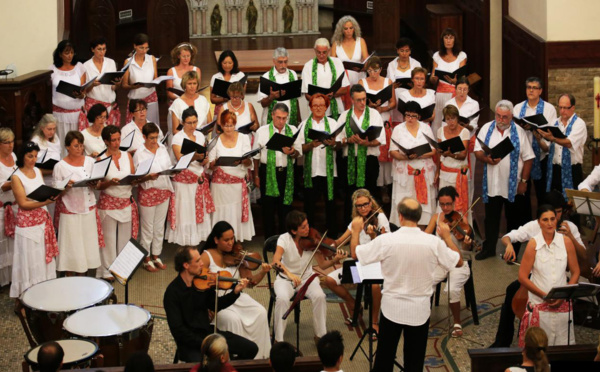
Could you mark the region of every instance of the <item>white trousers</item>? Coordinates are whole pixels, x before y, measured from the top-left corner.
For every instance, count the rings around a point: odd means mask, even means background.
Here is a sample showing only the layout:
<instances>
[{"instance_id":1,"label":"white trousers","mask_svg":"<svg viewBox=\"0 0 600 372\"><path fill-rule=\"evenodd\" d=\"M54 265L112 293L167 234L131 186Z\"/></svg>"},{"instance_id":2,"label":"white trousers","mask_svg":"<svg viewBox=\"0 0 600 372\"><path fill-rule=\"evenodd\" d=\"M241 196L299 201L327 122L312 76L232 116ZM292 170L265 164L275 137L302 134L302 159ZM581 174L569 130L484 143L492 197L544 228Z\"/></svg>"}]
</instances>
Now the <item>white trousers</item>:
<instances>
[{"instance_id":1,"label":"white trousers","mask_svg":"<svg viewBox=\"0 0 600 372\"><path fill-rule=\"evenodd\" d=\"M445 286L444 291L446 293L450 292L450 303L456 303L460 301L461 292L470 275L469 265L465 260L463 266L454 268L448 272L440 266L437 266L433 273L433 288L435 293L435 287L447 277L449 277L448 282L450 283Z\"/></svg>"},{"instance_id":2,"label":"white trousers","mask_svg":"<svg viewBox=\"0 0 600 372\"><path fill-rule=\"evenodd\" d=\"M96 270L96 278L111 278L112 276L107 269L114 261L119 253L120 253L131 237L131 221L127 222L120 222L107 215L106 215L102 221L102 225L105 243L105 247L100 249L101 266Z\"/></svg>"},{"instance_id":3,"label":"white trousers","mask_svg":"<svg viewBox=\"0 0 600 372\"><path fill-rule=\"evenodd\" d=\"M294 294L295 290L292 285L291 281L282 278L278 276L274 284L274 289L276 296L276 302L274 312L274 326L275 340L279 342L284 340L284 335L287 323L287 320L281 319L290 305L290 300ZM312 301L314 335L321 338L326 332L326 297L319 283L318 278L312 281L307 290L305 296ZM301 285L305 285L303 280Z\"/></svg>"},{"instance_id":4,"label":"white trousers","mask_svg":"<svg viewBox=\"0 0 600 372\"><path fill-rule=\"evenodd\" d=\"M139 205L140 224L141 228L140 243L151 255L160 256L162 249L164 237L164 232L169 203L169 198L166 201L153 207L146 207Z\"/></svg>"}]
</instances>

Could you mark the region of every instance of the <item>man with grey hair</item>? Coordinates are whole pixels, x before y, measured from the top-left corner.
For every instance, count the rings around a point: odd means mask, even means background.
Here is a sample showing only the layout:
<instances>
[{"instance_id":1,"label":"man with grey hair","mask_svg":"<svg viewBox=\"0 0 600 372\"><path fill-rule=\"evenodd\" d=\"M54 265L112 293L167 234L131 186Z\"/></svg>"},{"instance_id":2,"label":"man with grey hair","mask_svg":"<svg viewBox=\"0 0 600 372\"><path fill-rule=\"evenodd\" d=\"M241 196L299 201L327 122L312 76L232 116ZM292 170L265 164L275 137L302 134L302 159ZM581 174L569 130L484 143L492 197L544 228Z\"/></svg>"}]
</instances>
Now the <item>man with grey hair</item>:
<instances>
[{"instance_id":1,"label":"man with grey hair","mask_svg":"<svg viewBox=\"0 0 600 372\"><path fill-rule=\"evenodd\" d=\"M273 108L276 103L282 103L286 105L290 111L289 122L295 125L301 121L300 112L297 98L283 101L279 100L280 96L286 92L274 91L271 89L268 95L262 92L259 85L257 97L263 109L261 119L260 125L270 124L272 121L272 112ZM287 68L289 54L286 48L282 47L277 47L273 53L273 62L274 66L269 71L262 75L262 77L279 84L284 84L298 79L296 72Z\"/></svg>"},{"instance_id":2,"label":"man with grey hair","mask_svg":"<svg viewBox=\"0 0 600 372\"><path fill-rule=\"evenodd\" d=\"M499 231L501 213L504 206L507 230L511 231L528 222L531 216L526 215L530 201L526 195L526 192L534 157L533 149L524 129L513 122L513 106L511 102L506 100L502 100L497 103L495 110L495 120L484 125L478 135L478 140L475 144L475 155L478 161L484 162L483 185L482 197L485 204L485 240L482 251L476 255L476 260L482 260L495 255ZM508 137L514 148L510 153L503 158L493 158L483 151L482 143L493 148ZM515 251L518 256L519 247L515 246Z\"/></svg>"},{"instance_id":3,"label":"man with grey hair","mask_svg":"<svg viewBox=\"0 0 600 372\"><path fill-rule=\"evenodd\" d=\"M333 92L328 95L331 101L330 106L325 115L330 116L337 120L340 115L344 110L344 106L341 97L345 95L348 91L350 83L345 73L343 63L337 57L330 57L331 48L329 42L326 38L320 38L315 41L314 49L316 57L305 64L302 73L302 93L304 93L307 100L310 101L310 95L308 95L308 84L325 88L331 88L341 74L344 74L341 87L337 92Z\"/></svg>"}]
</instances>

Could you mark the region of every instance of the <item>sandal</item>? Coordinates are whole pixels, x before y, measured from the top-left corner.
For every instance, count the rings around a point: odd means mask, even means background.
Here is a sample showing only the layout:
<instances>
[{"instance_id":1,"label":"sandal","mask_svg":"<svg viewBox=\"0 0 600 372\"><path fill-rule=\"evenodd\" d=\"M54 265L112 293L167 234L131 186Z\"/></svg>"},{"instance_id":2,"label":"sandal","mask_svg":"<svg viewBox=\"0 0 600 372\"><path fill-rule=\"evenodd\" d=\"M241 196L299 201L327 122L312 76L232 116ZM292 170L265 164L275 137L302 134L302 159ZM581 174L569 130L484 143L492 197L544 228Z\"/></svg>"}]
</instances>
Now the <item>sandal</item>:
<instances>
[{"instance_id":1,"label":"sandal","mask_svg":"<svg viewBox=\"0 0 600 372\"><path fill-rule=\"evenodd\" d=\"M157 272L158 270L155 266L153 262L151 261L145 261L143 264L144 269L150 272Z\"/></svg>"},{"instance_id":2,"label":"sandal","mask_svg":"<svg viewBox=\"0 0 600 372\"><path fill-rule=\"evenodd\" d=\"M157 257L158 258L153 259L152 261L156 268L157 267L159 269L164 270L166 269L166 265L164 264L163 263L161 259Z\"/></svg>"},{"instance_id":3,"label":"sandal","mask_svg":"<svg viewBox=\"0 0 600 372\"><path fill-rule=\"evenodd\" d=\"M375 332L371 334L371 340L374 341L378 341L379 324L377 323L373 323L373 330ZM374 328L377 327L377 329Z\"/></svg>"},{"instance_id":4,"label":"sandal","mask_svg":"<svg viewBox=\"0 0 600 372\"><path fill-rule=\"evenodd\" d=\"M451 334L451 337L456 338L461 337L463 334L462 326L459 324L457 323L453 325L453 326Z\"/></svg>"}]
</instances>

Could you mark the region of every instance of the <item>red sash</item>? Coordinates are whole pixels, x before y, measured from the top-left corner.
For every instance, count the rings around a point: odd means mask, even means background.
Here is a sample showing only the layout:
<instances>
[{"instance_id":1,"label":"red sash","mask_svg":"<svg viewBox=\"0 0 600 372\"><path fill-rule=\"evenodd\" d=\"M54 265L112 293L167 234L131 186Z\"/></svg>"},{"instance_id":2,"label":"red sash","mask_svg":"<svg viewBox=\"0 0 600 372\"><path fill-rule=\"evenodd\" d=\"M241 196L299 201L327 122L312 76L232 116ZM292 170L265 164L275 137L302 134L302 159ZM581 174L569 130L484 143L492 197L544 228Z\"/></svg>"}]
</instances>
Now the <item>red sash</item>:
<instances>
[{"instance_id":1,"label":"red sash","mask_svg":"<svg viewBox=\"0 0 600 372\"><path fill-rule=\"evenodd\" d=\"M213 213L215 209L214 203L211 195L207 177L203 174L204 180L203 184L198 184L198 179L201 178L188 169L186 169L173 177L172 181L187 184L197 184L195 196L195 207L196 223L199 224L204 222L204 202L206 202L206 213ZM171 224L171 229L175 230L175 224Z\"/></svg>"},{"instance_id":2,"label":"red sash","mask_svg":"<svg viewBox=\"0 0 600 372\"><path fill-rule=\"evenodd\" d=\"M442 163L440 163L440 169L445 172L457 174L456 183L456 187L455 187L458 192L458 196L455 203L455 209L463 214L467 211L468 207L468 200L469 196L468 187L468 179L467 175L468 167L460 168L451 168L446 166Z\"/></svg>"},{"instance_id":3,"label":"red sash","mask_svg":"<svg viewBox=\"0 0 600 372\"><path fill-rule=\"evenodd\" d=\"M386 139L386 144L379 147L380 151L380 156L379 154L378 160L381 162L391 162L392 158L389 154L389 149L391 140L392 128L389 121L385 121L387 122L384 122L384 127Z\"/></svg>"},{"instance_id":4,"label":"red sash","mask_svg":"<svg viewBox=\"0 0 600 372\"><path fill-rule=\"evenodd\" d=\"M158 98L155 90L154 92L147 96L142 99L148 104L151 103L158 102ZM126 123L132 122L133 118L133 113L132 113L128 111L127 114L126 119ZM128 106L126 107L129 107L129 101L131 100L128 100ZM160 126L159 123L154 123L159 126Z\"/></svg>"},{"instance_id":5,"label":"red sash","mask_svg":"<svg viewBox=\"0 0 600 372\"><path fill-rule=\"evenodd\" d=\"M248 222L249 216L249 202L247 184L245 179L243 178L233 176L226 173L219 167L217 167L212 176L212 182L219 184L233 184L242 183L242 222Z\"/></svg>"},{"instance_id":6,"label":"red sash","mask_svg":"<svg viewBox=\"0 0 600 372\"><path fill-rule=\"evenodd\" d=\"M141 206L148 207L153 207L163 203L169 199L169 203L167 215L168 220L171 226L175 226L175 201L173 196L173 192L168 190L152 188L148 189L144 189L140 186L138 193L138 200Z\"/></svg>"},{"instance_id":7,"label":"red sash","mask_svg":"<svg viewBox=\"0 0 600 372\"><path fill-rule=\"evenodd\" d=\"M110 106L111 111L108 117L107 124L110 125L120 126L121 114L116 101L111 104L106 102L96 100L87 96L85 100L84 111L88 112L91 107L96 104L100 104L104 105L108 109ZM79 126L79 131L83 131L85 129L89 127L89 123L87 119L86 115L80 115L78 124Z\"/></svg>"},{"instance_id":8,"label":"red sash","mask_svg":"<svg viewBox=\"0 0 600 372\"><path fill-rule=\"evenodd\" d=\"M527 307L520 324L519 333L519 347L524 348L525 346L525 335L527 328L534 326L539 327L540 323L540 318L539 311L558 313L564 313L569 311L569 301L564 301L559 307L555 308L551 308L547 302L541 304L535 305L528 303ZM533 309L532 312L529 311L529 307Z\"/></svg>"},{"instance_id":9,"label":"red sash","mask_svg":"<svg viewBox=\"0 0 600 372\"><path fill-rule=\"evenodd\" d=\"M58 197L56 203L54 219L54 225L58 232L60 219L60 214L74 214L67 209L63 201L62 202L62 197ZM103 232L99 216L98 211L95 205L90 207L89 206L89 211L95 211L97 228L98 238L98 242L100 249L105 247Z\"/></svg>"},{"instance_id":10,"label":"red sash","mask_svg":"<svg viewBox=\"0 0 600 372\"><path fill-rule=\"evenodd\" d=\"M4 204L4 235L10 238L14 238L16 221L13 209L12 208L12 202L8 202Z\"/></svg>"},{"instance_id":11,"label":"red sash","mask_svg":"<svg viewBox=\"0 0 600 372\"><path fill-rule=\"evenodd\" d=\"M53 257L58 256L59 252L57 241L52 222L49 212L43 208L39 208L31 210L24 210L19 207L17 215L17 226L21 228L36 226L45 223L44 236L46 263L50 263Z\"/></svg>"},{"instance_id":12,"label":"red sash","mask_svg":"<svg viewBox=\"0 0 600 372\"><path fill-rule=\"evenodd\" d=\"M414 188L415 186L417 200L419 203L427 205L428 203L428 197L427 186L424 174L425 172L425 168L421 169L415 169L408 165L408 174L414 176Z\"/></svg>"},{"instance_id":13,"label":"red sash","mask_svg":"<svg viewBox=\"0 0 600 372\"><path fill-rule=\"evenodd\" d=\"M131 206L131 212L132 224L131 235L133 239L137 239L138 235L139 225L139 217L137 204L133 202L132 197L128 198L118 198L105 193L101 191L98 206L98 208L102 210L119 210Z\"/></svg>"},{"instance_id":14,"label":"red sash","mask_svg":"<svg viewBox=\"0 0 600 372\"><path fill-rule=\"evenodd\" d=\"M468 145L467 156L468 164L470 172L470 177L473 178L473 175L474 171L472 167L470 153L471 155L474 151L475 144L477 135L474 135L474 136L470 138Z\"/></svg>"},{"instance_id":15,"label":"red sash","mask_svg":"<svg viewBox=\"0 0 600 372\"><path fill-rule=\"evenodd\" d=\"M452 93L452 97L455 97L456 93L455 86L451 84L445 83L444 83L440 81L437 86L436 92L439 93Z\"/></svg>"}]
</instances>

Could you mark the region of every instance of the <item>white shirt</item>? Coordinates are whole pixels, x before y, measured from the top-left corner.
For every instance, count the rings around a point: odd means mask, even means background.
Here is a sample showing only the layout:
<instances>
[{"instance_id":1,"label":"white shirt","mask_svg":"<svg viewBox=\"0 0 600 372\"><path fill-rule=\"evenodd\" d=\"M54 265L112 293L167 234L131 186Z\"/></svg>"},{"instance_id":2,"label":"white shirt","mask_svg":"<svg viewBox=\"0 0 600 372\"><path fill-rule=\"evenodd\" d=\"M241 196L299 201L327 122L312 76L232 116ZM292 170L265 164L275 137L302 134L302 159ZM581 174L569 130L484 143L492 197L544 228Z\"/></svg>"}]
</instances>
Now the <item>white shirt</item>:
<instances>
[{"instance_id":1,"label":"white shirt","mask_svg":"<svg viewBox=\"0 0 600 372\"><path fill-rule=\"evenodd\" d=\"M230 148L223 145L222 141L222 137L219 137L216 144L209 153L209 162L224 156L239 157L251 150L251 145L249 136L238 133L237 140L235 146ZM238 166L224 166L219 168L224 172L235 177L242 178L247 175L247 170L253 166L246 166L241 162Z\"/></svg>"},{"instance_id":2,"label":"white shirt","mask_svg":"<svg viewBox=\"0 0 600 372\"><path fill-rule=\"evenodd\" d=\"M131 63L129 69L129 79L131 84L138 82L146 83L150 82L154 79L155 73L153 59L152 55L145 54L145 59L141 66L136 63L135 58ZM155 87L150 88L142 87L141 88L129 90L128 99L142 99L150 95L156 91Z\"/></svg>"},{"instance_id":3,"label":"white shirt","mask_svg":"<svg viewBox=\"0 0 600 372\"><path fill-rule=\"evenodd\" d=\"M53 142L47 140L43 141L39 136L36 135L31 138L31 141L37 143L41 150L47 150L46 159L54 159L60 162L61 158L62 148L60 140L57 134L54 137Z\"/></svg>"},{"instance_id":4,"label":"white shirt","mask_svg":"<svg viewBox=\"0 0 600 372\"><path fill-rule=\"evenodd\" d=\"M431 105L431 104L435 104L435 91L430 89L426 89L426 95L422 97L416 97L412 96L409 90L405 90L399 97L402 101L407 102L413 101L418 103L422 109ZM419 118L422 119L429 119L427 118Z\"/></svg>"},{"instance_id":5,"label":"white shirt","mask_svg":"<svg viewBox=\"0 0 600 372\"><path fill-rule=\"evenodd\" d=\"M592 192L595 188L600 182L600 166L595 166L592 171L586 179L578 185L578 190L586 189Z\"/></svg>"},{"instance_id":6,"label":"white shirt","mask_svg":"<svg viewBox=\"0 0 600 372\"><path fill-rule=\"evenodd\" d=\"M180 146L180 151L183 144L184 139L193 140L182 130L173 136L172 146ZM199 176L204 172L204 168L199 161L192 161L188 169L194 173ZM195 143L205 146L206 144L206 140L204 134L199 131L194 131Z\"/></svg>"},{"instance_id":7,"label":"white shirt","mask_svg":"<svg viewBox=\"0 0 600 372\"><path fill-rule=\"evenodd\" d=\"M312 149L311 177L321 176L326 178L327 174L326 165L327 165L326 160L327 149L322 146L319 146ZM331 118L324 117L321 121L312 120L312 129L323 131L325 131L325 118L327 119L329 125L330 133L336 130L339 127L337 121ZM301 145L306 144L305 131L306 120L301 123L301 132L298 136L297 142ZM333 171L334 177L337 177L336 155L334 150L333 157ZM305 165L306 163L306 157L305 159Z\"/></svg>"},{"instance_id":8,"label":"white shirt","mask_svg":"<svg viewBox=\"0 0 600 372\"><path fill-rule=\"evenodd\" d=\"M377 228L385 228L385 233L390 233L391 229L387 218L383 212L379 212L377 216ZM359 233L359 244L366 244L372 240L370 236L366 233L364 229ZM352 227L352 222L350 222L347 228L351 233ZM372 224L374 223L369 223Z\"/></svg>"},{"instance_id":9,"label":"white shirt","mask_svg":"<svg viewBox=\"0 0 600 372\"><path fill-rule=\"evenodd\" d=\"M369 243L357 246L356 255L361 264L369 264L380 261L384 282L384 289L381 304L381 310L386 317L395 323L416 326L424 324L430 316L430 298L433 292L433 273L438 265L449 271L457 264L460 258L459 254L447 247L441 239L433 235L424 233L417 227L402 227L395 232L381 235Z\"/></svg>"},{"instance_id":10,"label":"white shirt","mask_svg":"<svg viewBox=\"0 0 600 372\"><path fill-rule=\"evenodd\" d=\"M93 136L86 128L81 132L84 138L84 147L86 156L91 156L94 152L99 153L106 149L106 145L101 136Z\"/></svg>"},{"instance_id":11,"label":"white shirt","mask_svg":"<svg viewBox=\"0 0 600 372\"><path fill-rule=\"evenodd\" d=\"M369 121L370 119L369 127L373 126L378 127L383 127L383 121L380 114L374 109L367 107L360 117L357 116L355 110L353 110L352 117L355 121L358 127L362 130L362 124L364 115L367 109L369 112ZM378 138L376 138L380 144L379 146L375 146L367 147L367 156L379 156L380 152L380 147L386 144L385 130L382 130ZM337 125L335 129L337 129L339 125L345 125L347 116L349 110L342 113L338 119ZM343 148L343 156L348 157L348 146L355 146L355 154L357 154L358 146L357 144L349 144ZM336 138L336 141L342 141L342 139L346 138L346 129L343 129Z\"/></svg>"},{"instance_id":12,"label":"white shirt","mask_svg":"<svg viewBox=\"0 0 600 372\"><path fill-rule=\"evenodd\" d=\"M376 94L378 93L389 85L393 84L393 81L387 78L384 78L383 88L379 89L380 90L370 88L368 79L364 78L365 79L361 79L363 86L365 89L367 94ZM391 111L387 111L380 114L382 118L382 121L390 121L391 115ZM386 101L381 104L381 107L388 107L389 105L389 101Z\"/></svg>"},{"instance_id":13,"label":"white shirt","mask_svg":"<svg viewBox=\"0 0 600 372\"><path fill-rule=\"evenodd\" d=\"M291 71L292 75L294 76L294 80L298 80L296 72L292 70L286 69L286 71L280 74L277 70L273 68L274 74L275 82L279 84L284 84L289 82L289 72ZM267 122L268 106L263 108L261 119L261 125L265 125ZM261 102L260 101L269 96L262 92L259 84L259 88L257 94L257 101ZM291 100L279 101L276 102L285 104L289 109L291 104ZM261 76L270 81L269 77L270 71L268 71Z\"/></svg>"},{"instance_id":14,"label":"white shirt","mask_svg":"<svg viewBox=\"0 0 600 372\"><path fill-rule=\"evenodd\" d=\"M526 100L514 106L513 113L513 117L521 118L521 115L520 115L523 105L526 105L525 117L530 116L536 115L537 105L533 107L529 106L528 101ZM556 122L557 116L556 110L553 105L548 103L549 102L544 102L544 107L543 114L548 123L552 124ZM548 152L541 149L540 146L540 154L541 152L540 160L544 159L547 156ZM530 141L533 142L535 139L532 132L528 130L526 133Z\"/></svg>"},{"instance_id":15,"label":"white shirt","mask_svg":"<svg viewBox=\"0 0 600 372\"><path fill-rule=\"evenodd\" d=\"M88 187L78 187L76 188L72 188L63 194L62 200L67 210L72 213L79 214L84 214L89 212L89 208L96 205L96 200L94 192ZM84 166L73 166L62 160L56 164L53 171L54 185L58 182L62 181L67 178L76 182L90 177L95 160L89 157L85 157Z\"/></svg>"},{"instance_id":16,"label":"white shirt","mask_svg":"<svg viewBox=\"0 0 600 372\"><path fill-rule=\"evenodd\" d=\"M142 132L133 120L131 122L125 125L121 130L121 138L125 138L127 135L133 131L135 132L131 147L128 150L128 152L136 152L139 148L144 147L145 141ZM159 137L158 142L162 141L164 137L161 129L159 127Z\"/></svg>"},{"instance_id":17,"label":"white shirt","mask_svg":"<svg viewBox=\"0 0 600 372\"><path fill-rule=\"evenodd\" d=\"M267 157L268 151L266 147L267 142L270 140L269 133L269 125L264 125L257 130L254 139L253 150L263 145L263 149L253 159L260 159L260 164L267 164ZM275 151L276 155L276 167L287 167L287 157L284 153L279 151ZM302 152L301 143L297 138L292 147L302 156ZM277 127L273 126L274 130L273 133L279 133L285 136L285 128L278 132ZM290 126L293 135L297 132L297 128L291 124ZM296 159L291 159L294 161Z\"/></svg>"},{"instance_id":18,"label":"white shirt","mask_svg":"<svg viewBox=\"0 0 600 372\"><path fill-rule=\"evenodd\" d=\"M204 96L200 95L194 100L194 106L193 106L197 113L198 117L197 129L207 123L207 116L210 110L210 104ZM177 98L173 102L169 108L169 115L174 114L181 123L182 117L183 111L190 107L183 99Z\"/></svg>"},{"instance_id":19,"label":"white shirt","mask_svg":"<svg viewBox=\"0 0 600 372\"><path fill-rule=\"evenodd\" d=\"M541 229L537 220L533 220L521 226L517 229L511 231L504 236L510 239L511 243L521 242L527 242L536 236L541 233ZM573 236L577 242L583 246L585 246L582 240L578 229L576 225L569 221L565 221L569 227Z\"/></svg>"},{"instance_id":20,"label":"white shirt","mask_svg":"<svg viewBox=\"0 0 600 372\"><path fill-rule=\"evenodd\" d=\"M104 180L122 179L131 174L131 169L130 156L128 152L124 151L120 151L119 168L117 168L114 158L112 160L106 176ZM119 198L128 198L131 196L132 186L130 185L120 185L118 186L113 186L109 187L102 191L103 192L111 196ZM106 153L101 156L102 160L107 157Z\"/></svg>"},{"instance_id":21,"label":"white shirt","mask_svg":"<svg viewBox=\"0 0 600 372\"><path fill-rule=\"evenodd\" d=\"M164 170L169 169L172 165L169 153L164 145L160 144L155 154L150 151L144 146L140 147L135 153L133 157L134 164L136 169L138 168L139 164L148 159L154 157L154 159L149 173L157 173ZM139 185L145 190L153 188L172 191L173 189L169 176L165 175L160 175L157 180L149 180Z\"/></svg>"},{"instance_id":22,"label":"white shirt","mask_svg":"<svg viewBox=\"0 0 600 372\"><path fill-rule=\"evenodd\" d=\"M451 72L456 70L459 68L462 61L467 59L467 54L461 51L457 57L453 62L445 62L439 54L439 52L435 52L433 56L433 61L437 63L436 70L446 71ZM441 83L451 85L440 78L439 82Z\"/></svg>"},{"instance_id":23,"label":"white shirt","mask_svg":"<svg viewBox=\"0 0 600 372\"><path fill-rule=\"evenodd\" d=\"M457 107L459 111L459 115L467 118L476 112L480 109L479 103L475 100L468 96L467 96L465 101L461 107L459 108L455 97L447 101L444 105L444 107L451 105ZM474 136L477 130L478 126L479 115L469 122L473 129L470 132L470 137ZM444 122L442 122L442 126L445 126L447 124Z\"/></svg>"},{"instance_id":24,"label":"white shirt","mask_svg":"<svg viewBox=\"0 0 600 372\"><path fill-rule=\"evenodd\" d=\"M317 63L316 74L317 72L317 86L328 88L332 87L332 72L328 61L324 64ZM302 87L301 89L302 93L308 93L308 86L309 84L313 85L312 72L314 58L305 63L302 72ZM344 71L344 67L342 61L335 57L330 57L335 67L337 76L333 79L333 83L341 74L345 74L342 80L342 87L346 87L350 85L348 78ZM335 97L338 107L338 113L342 112L344 107L341 97ZM331 115L331 105L326 112L327 117Z\"/></svg>"},{"instance_id":25,"label":"white shirt","mask_svg":"<svg viewBox=\"0 0 600 372\"><path fill-rule=\"evenodd\" d=\"M283 248L284 252L282 256L281 261L290 272L295 275L300 276L305 267L309 266L301 279L304 280L312 274L312 267L310 264L312 257L312 252L302 252L301 256L290 233L286 233L280 235L277 241L277 246ZM281 275L285 277L284 273L279 275Z\"/></svg>"},{"instance_id":26,"label":"white shirt","mask_svg":"<svg viewBox=\"0 0 600 372\"><path fill-rule=\"evenodd\" d=\"M86 81L88 82L92 79L99 76L104 73L109 72L117 72L115 61L112 59L105 57L100 72L94 63L93 58L91 58L83 64L86 74ZM111 85L103 84L93 88L86 94L91 98L102 102L113 103L116 98L116 94Z\"/></svg>"},{"instance_id":27,"label":"white shirt","mask_svg":"<svg viewBox=\"0 0 600 372\"><path fill-rule=\"evenodd\" d=\"M60 82L63 81L79 86L81 85L81 77L85 74L85 70L82 64L78 62L71 71L63 71L52 65L48 69L52 70L53 72L51 76L52 82L52 104L67 110L75 110L80 109L84 104L84 99L71 98L70 96L57 92L56 89Z\"/></svg>"},{"instance_id":28,"label":"white shirt","mask_svg":"<svg viewBox=\"0 0 600 372\"><path fill-rule=\"evenodd\" d=\"M421 63L409 56L409 69L405 71L398 70L398 57L397 57L388 64L387 71L387 78L391 79L394 83L396 79L403 78L411 78L412 70L417 67L421 67ZM392 112L392 120L395 122L399 122L403 121L402 114L395 108ZM400 88L395 89L396 100L403 92L407 91L407 89L400 87Z\"/></svg>"},{"instance_id":29,"label":"white shirt","mask_svg":"<svg viewBox=\"0 0 600 372\"><path fill-rule=\"evenodd\" d=\"M579 116L574 122L570 133L567 137L571 142L572 146L569 150L571 154L571 165L582 164L583 158L584 147L587 137L587 128L585 123ZM554 152L553 164L562 165L562 159L563 147L554 142L555 149ZM572 120L573 116L571 116L567 121L567 125L564 125L560 118L554 123L558 123L559 130L565 134L567 126Z\"/></svg>"},{"instance_id":30,"label":"white shirt","mask_svg":"<svg viewBox=\"0 0 600 372\"><path fill-rule=\"evenodd\" d=\"M442 163L446 166L450 168L461 168L464 166L468 165L468 157L465 157L465 159L461 160L450 157L440 156ZM468 129L463 127L459 135L460 139L464 142L465 141L469 141L470 135ZM447 140L444 134L444 127L439 127L437 134L437 138L443 141Z\"/></svg>"},{"instance_id":31,"label":"white shirt","mask_svg":"<svg viewBox=\"0 0 600 372\"><path fill-rule=\"evenodd\" d=\"M510 154L507 154L497 165L487 165L488 197L500 196L508 199L510 172ZM535 158L531 145L527 137L524 129L514 123L518 134L520 146L520 152L518 160L517 183L521 178L522 170L523 166L523 162ZM492 148L507 137L510 137L511 127L507 128L502 134L496 126L493 131L488 146ZM484 143L492 121L484 125L479 132L478 137ZM480 141L476 141L474 151L483 151L479 142Z\"/></svg>"},{"instance_id":32,"label":"white shirt","mask_svg":"<svg viewBox=\"0 0 600 372\"><path fill-rule=\"evenodd\" d=\"M556 286L563 286L567 284L566 270L568 262L567 253L563 234L555 233L553 241L548 245L545 241L541 233L535 236L536 247L535 249L536 253L531 274L531 281L542 291L547 293L552 288ZM529 291L529 301L535 305L540 304L545 300Z\"/></svg>"}]
</instances>

